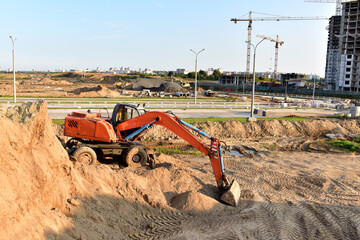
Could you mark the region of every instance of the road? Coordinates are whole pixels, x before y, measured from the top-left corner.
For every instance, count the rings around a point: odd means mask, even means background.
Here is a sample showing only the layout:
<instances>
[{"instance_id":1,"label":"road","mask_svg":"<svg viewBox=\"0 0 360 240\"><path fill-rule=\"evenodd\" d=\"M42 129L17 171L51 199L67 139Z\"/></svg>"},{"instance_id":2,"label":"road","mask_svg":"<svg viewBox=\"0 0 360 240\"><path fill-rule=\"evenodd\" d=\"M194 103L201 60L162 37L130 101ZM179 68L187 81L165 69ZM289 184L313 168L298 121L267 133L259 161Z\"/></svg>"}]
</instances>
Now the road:
<instances>
[{"instance_id":1,"label":"road","mask_svg":"<svg viewBox=\"0 0 360 240\"><path fill-rule=\"evenodd\" d=\"M249 110L243 109L236 110L232 109L172 109L171 111L176 115L183 118L209 118L213 117L217 118L222 117L226 118L229 117L249 117L250 113ZM291 115L304 116L319 116L334 115L335 111L331 110L313 109L301 109L297 110L293 109L276 109L268 111L268 116L273 117L279 117ZM74 111L83 112L87 111L84 109L48 109L49 115L52 119L62 119L68 114ZM152 111L158 110L161 111L167 111L164 109L152 109ZM107 114L105 110L102 110L102 114L106 116ZM113 111L109 110L110 117ZM254 116L258 118L263 116L257 115ZM99 111L96 109L92 109L92 111Z\"/></svg>"}]
</instances>

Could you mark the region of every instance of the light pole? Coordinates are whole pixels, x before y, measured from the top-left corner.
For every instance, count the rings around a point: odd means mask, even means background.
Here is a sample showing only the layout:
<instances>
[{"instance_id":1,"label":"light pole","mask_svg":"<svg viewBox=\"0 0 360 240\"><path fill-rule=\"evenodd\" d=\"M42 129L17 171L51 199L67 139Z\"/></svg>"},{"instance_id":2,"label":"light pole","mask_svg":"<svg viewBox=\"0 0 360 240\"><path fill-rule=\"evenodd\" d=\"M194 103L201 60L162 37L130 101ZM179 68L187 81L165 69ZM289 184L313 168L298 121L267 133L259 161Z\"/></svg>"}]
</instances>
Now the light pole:
<instances>
[{"instance_id":1,"label":"light pole","mask_svg":"<svg viewBox=\"0 0 360 240\"><path fill-rule=\"evenodd\" d=\"M14 54L15 49L14 48L15 40L16 40L18 39L11 37L13 36L9 36L10 40L11 38L13 49L12 49L13 65L13 96L14 94L13 98L14 103L16 103L16 86L15 69L15 52Z\"/></svg>"},{"instance_id":2,"label":"light pole","mask_svg":"<svg viewBox=\"0 0 360 240\"><path fill-rule=\"evenodd\" d=\"M196 52L191 49L189 50L194 53L196 57L195 60L195 82L194 97L194 103L196 104L197 86L197 60L199 53L200 53L206 49L203 49L196 53Z\"/></svg>"},{"instance_id":3,"label":"light pole","mask_svg":"<svg viewBox=\"0 0 360 240\"><path fill-rule=\"evenodd\" d=\"M263 38L261 41L256 44L256 46L255 46L251 43L250 43L253 48L254 48L253 65L253 77L252 88L252 92L251 109L251 118L250 122L253 118L254 110L254 102L255 86L255 73L256 57L256 50L258 45L266 39L267 38ZM246 43L249 43L247 40Z\"/></svg>"},{"instance_id":4,"label":"light pole","mask_svg":"<svg viewBox=\"0 0 360 240\"><path fill-rule=\"evenodd\" d=\"M313 88L313 92L312 101L314 104L315 90L315 77L314 79Z\"/></svg>"}]
</instances>

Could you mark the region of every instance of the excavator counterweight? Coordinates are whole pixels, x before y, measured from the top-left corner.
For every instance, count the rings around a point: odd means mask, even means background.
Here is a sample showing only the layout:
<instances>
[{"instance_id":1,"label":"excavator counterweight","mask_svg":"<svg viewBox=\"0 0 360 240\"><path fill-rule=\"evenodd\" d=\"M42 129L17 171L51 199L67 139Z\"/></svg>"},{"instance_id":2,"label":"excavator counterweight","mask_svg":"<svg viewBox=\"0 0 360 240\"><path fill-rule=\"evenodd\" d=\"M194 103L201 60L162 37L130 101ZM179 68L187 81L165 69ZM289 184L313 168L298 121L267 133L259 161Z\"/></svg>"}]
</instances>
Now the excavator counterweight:
<instances>
[{"instance_id":1,"label":"excavator counterweight","mask_svg":"<svg viewBox=\"0 0 360 240\"><path fill-rule=\"evenodd\" d=\"M86 159L90 164L97 159L88 159L90 158L109 156L121 156L128 166L141 166L147 164L153 166L155 161L153 155L150 150L136 141L140 137L142 133L156 124L163 126L186 141L201 152L209 157L219 190L222 195L220 199L232 206L236 206L240 197L240 189L239 184L235 181L229 182L224 173L224 165L222 155L222 147L219 140L208 135L204 132L183 121L171 112L149 111L132 104L119 104L115 105L111 118L108 112L107 117L101 117L100 108L99 113L82 113L74 112L65 118L64 135L73 138L68 141L67 145L70 155L74 159L74 153L77 158ZM210 140L209 146L190 131L194 131Z\"/></svg>"}]
</instances>

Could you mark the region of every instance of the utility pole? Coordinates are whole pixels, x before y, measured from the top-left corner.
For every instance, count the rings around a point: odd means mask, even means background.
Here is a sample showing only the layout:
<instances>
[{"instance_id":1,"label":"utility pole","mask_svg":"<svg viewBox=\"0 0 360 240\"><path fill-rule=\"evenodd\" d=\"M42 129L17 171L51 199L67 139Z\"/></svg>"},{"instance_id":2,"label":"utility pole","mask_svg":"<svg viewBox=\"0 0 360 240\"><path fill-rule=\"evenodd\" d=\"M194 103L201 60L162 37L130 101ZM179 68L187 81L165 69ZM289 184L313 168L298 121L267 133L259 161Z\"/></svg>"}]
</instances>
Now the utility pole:
<instances>
[{"instance_id":1,"label":"utility pole","mask_svg":"<svg viewBox=\"0 0 360 240\"><path fill-rule=\"evenodd\" d=\"M194 96L194 103L196 104L197 88L197 60L198 56L201 52L205 50L206 49L203 49L196 53L196 52L191 49L189 50L194 53L196 57L195 58L195 81Z\"/></svg>"},{"instance_id":2,"label":"utility pole","mask_svg":"<svg viewBox=\"0 0 360 240\"><path fill-rule=\"evenodd\" d=\"M16 84L15 67L15 41L18 39L11 37L13 36L9 36L10 40L11 38L13 49L12 49L13 65L13 100L15 104L16 102Z\"/></svg>"}]
</instances>

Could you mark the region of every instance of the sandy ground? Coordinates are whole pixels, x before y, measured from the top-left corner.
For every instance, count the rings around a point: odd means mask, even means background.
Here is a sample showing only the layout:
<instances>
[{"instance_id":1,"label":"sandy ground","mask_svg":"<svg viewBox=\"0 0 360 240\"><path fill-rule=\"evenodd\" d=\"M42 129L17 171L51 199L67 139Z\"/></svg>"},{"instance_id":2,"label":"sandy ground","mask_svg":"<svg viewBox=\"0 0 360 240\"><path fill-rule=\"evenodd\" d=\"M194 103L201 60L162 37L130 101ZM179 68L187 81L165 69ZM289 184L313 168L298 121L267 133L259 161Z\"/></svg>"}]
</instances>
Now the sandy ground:
<instances>
[{"instance_id":1,"label":"sandy ground","mask_svg":"<svg viewBox=\"0 0 360 240\"><path fill-rule=\"evenodd\" d=\"M65 151L55 135L55 131L47 114L46 103L28 104L22 107L3 111L0 117L0 147L2 154L0 169L0 239L194 239L360 239L360 155L307 146L305 141L314 140L329 132L336 132L344 136L355 134L359 131L358 121L301 123L295 124L280 121L235 125L231 122L220 125L207 123L199 126L226 141L236 146L243 144L254 150L252 154L240 157L226 155L225 162L227 176L238 181L242 190L240 204L235 208L221 203L209 159L205 157L182 155L169 156L160 154L155 168L126 168L116 162L106 164L100 163L90 166L70 161ZM161 132L148 132L148 141L163 141L155 136L166 134ZM178 142L170 137L169 142Z\"/></svg>"}]
</instances>

